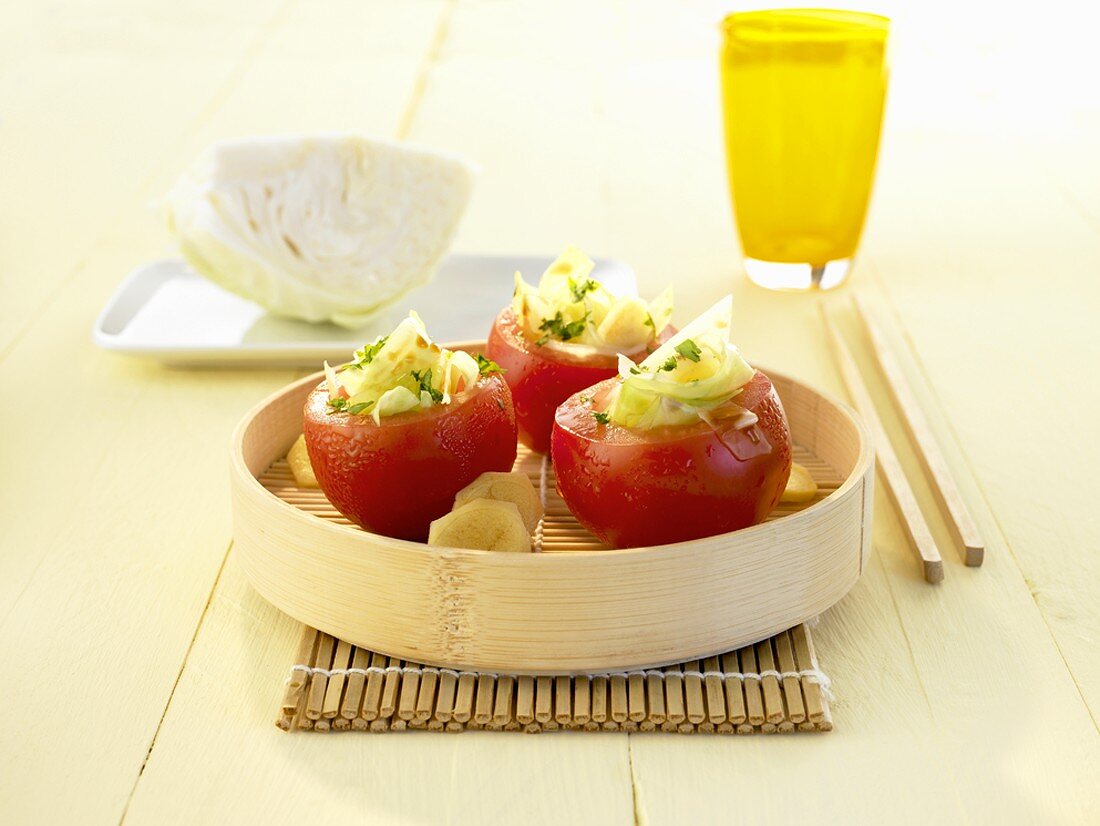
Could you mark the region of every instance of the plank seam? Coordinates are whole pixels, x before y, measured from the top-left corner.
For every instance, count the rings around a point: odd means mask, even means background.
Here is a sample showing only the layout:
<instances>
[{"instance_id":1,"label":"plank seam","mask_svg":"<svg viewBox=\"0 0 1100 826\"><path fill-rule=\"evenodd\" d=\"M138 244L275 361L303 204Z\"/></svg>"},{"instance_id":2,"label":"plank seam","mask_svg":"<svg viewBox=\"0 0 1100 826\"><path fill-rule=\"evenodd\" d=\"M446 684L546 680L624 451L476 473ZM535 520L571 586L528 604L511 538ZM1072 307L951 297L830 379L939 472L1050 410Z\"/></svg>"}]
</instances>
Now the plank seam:
<instances>
[{"instance_id":1,"label":"plank seam","mask_svg":"<svg viewBox=\"0 0 1100 826\"><path fill-rule=\"evenodd\" d=\"M639 787L640 781L635 768L633 750L634 737L631 733L627 733L627 745L628 767L630 778L633 820L635 826L643 826L647 821L643 808Z\"/></svg>"},{"instance_id":2,"label":"plank seam","mask_svg":"<svg viewBox=\"0 0 1100 826\"><path fill-rule=\"evenodd\" d=\"M1064 179L1054 170L1050 167L1042 152L1037 152L1032 144L1029 142L1025 144L1016 143L1017 156L1023 161L1031 160L1042 171L1044 176L1073 212L1077 213L1087 228L1100 235L1100 216L1095 215L1086 203L1080 200L1078 196L1064 183Z\"/></svg>"},{"instance_id":3,"label":"plank seam","mask_svg":"<svg viewBox=\"0 0 1100 826\"><path fill-rule=\"evenodd\" d=\"M429 75L439 59L443 45L449 34L450 24L457 0L448 0L440 16L434 36L428 51L417 73L409 99L399 121L396 133L397 140L405 140L408 136L426 89Z\"/></svg>"},{"instance_id":4,"label":"plank seam","mask_svg":"<svg viewBox=\"0 0 1100 826\"><path fill-rule=\"evenodd\" d=\"M149 744L147 751L126 801L119 822L120 826L125 822L131 803L135 795L142 776L156 745L157 739L171 706L172 702L200 633L215 597L232 547L232 541L227 546L198 622L179 667L161 715Z\"/></svg>"}]
</instances>

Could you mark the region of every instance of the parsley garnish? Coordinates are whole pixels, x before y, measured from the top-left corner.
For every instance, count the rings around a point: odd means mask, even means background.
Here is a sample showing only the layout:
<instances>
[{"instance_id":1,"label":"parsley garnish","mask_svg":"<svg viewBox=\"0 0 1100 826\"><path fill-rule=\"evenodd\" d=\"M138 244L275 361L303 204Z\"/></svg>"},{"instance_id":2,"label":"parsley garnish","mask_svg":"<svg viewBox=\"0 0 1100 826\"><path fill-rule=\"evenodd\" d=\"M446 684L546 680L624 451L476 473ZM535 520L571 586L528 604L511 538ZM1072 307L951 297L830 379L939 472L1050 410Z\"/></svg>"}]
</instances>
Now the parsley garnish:
<instances>
[{"instance_id":1,"label":"parsley garnish","mask_svg":"<svg viewBox=\"0 0 1100 826\"><path fill-rule=\"evenodd\" d=\"M582 334L587 322L588 314L579 320L567 323L563 319L561 311L558 311L552 319L544 319L538 328L548 334L536 341L536 345L540 346L546 343L552 335L565 342Z\"/></svg>"},{"instance_id":2,"label":"parsley garnish","mask_svg":"<svg viewBox=\"0 0 1100 826\"><path fill-rule=\"evenodd\" d=\"M476 354L476 358L480 375L488 375L494 373L503 373L504 371L496 362L491 360L480 354Z\"/></svg>"},{"instance_id":3,"label":"parsley garnish","mask_svg":"<svg viewBox=\"0 0 1100 826\"><path fill-rule=\"evenodd\" d=\"M603 424L605 425L610 423L610 417L609 413L605 412L597 411L593 411L592 415L599 424Z\"/></svg>"},{"instance_id":4,"label":"parsley garnish","mask_svg":"<svg viewBox=\"0 0 1100 826\"><path fill-rule=\"evenodd\" d=\"M675 347L676 355L669 356L659 367L657 371L671 371L675 370L679 359L683 358L693 362L699 362L701 357L701 350L691 339L687 339Z\"/></svg>"},{"instance_id":5,"label":"parsley garnish","mask_svg":"<svg viewBox=\"0 0 1100 826\"><path fill-rule=\"evenodd\" d=\"M385 344L388 338L386 335L377 339L374 343L366 345L362 348L355 351L355 360L350 366L362 369L371 363L379 351Z\"/></svg>"},{"instance_id":6,"label":"parsley garnish","mask_svg":"<svg viewBox=\"0 0 1100 826\"><path fill-rule=\"evenodd\" d=\"M685 358L696 363L700 361L701 351L699 347L691 339L687 339L675 347L676 352Z\"/></svg>"},{"instance_id":7,"label":"parsley garnish","mask_svg":"<svg viewBox=\"0 0 1100 826\"><path fill-rule=\"evenodd\" d=\"M338 397L328 399L328 407L334 412L344 412L357 415L371 407L375 402L369 401L353 404L349 404L348 398Z\"/></svg>"},{"instance_id":8,"label":"parsley garnish","mask_svg":"<svg viewBox=\"0 0 1100 826\"><path fill-rule=\"evenodd\" d=\"M411 377L418 383L420 392L427 392L434 402L442 402L443 398L442 392L434 388L431 383L432 377L432 370L430 368L422 373L418 371L411 371Z\"/></svg>"},{"instance_id":9,"label":"parsley garnish","mask_svg":"<svg viewBox=\"0 0 1100 826\"><path fill-rule=\"evenodd\" d=\"M571 278L567 281L572 295L575 302L579 302L583 301L586 294L595 290L599 287L598 283L590 279L587 279L579 284Z\"/></svg>"}]
</instances>

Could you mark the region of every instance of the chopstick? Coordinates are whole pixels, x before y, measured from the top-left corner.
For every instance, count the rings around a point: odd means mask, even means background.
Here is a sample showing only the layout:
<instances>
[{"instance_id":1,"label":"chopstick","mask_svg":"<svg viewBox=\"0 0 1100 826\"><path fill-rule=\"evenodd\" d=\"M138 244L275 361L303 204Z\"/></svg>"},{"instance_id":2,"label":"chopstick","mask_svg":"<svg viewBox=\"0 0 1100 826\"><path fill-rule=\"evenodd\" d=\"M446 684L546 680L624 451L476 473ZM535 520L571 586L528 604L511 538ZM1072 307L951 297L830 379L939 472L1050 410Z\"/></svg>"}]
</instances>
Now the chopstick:
<instances>
[{"instance_id":1,"label":"chopstick","mask_svg":"<svg viewBox=\"0 0 1100 826\"><path fill-rule=\"evenodd\" d=\"M884 376L894 404L898 408L908 437L915 447L922 469L931 482L930 486L939 507L946 517L947 526L965 564L971 567L981 566L984 556L984 542L951 474L944 456L882 330L862 298L855 296L855 306L871 341L873 354Z\"/></svg>"},{"instance_id":2,"label":"chopstick","mask_svg":"<svg viewBox=\"0 0 1100 826\"><path fill-rule=\"evenodd\" d=\"M823 303L819 306L843 380L857 409L870 425L875 443L876 458L888 494L903 518L902 523L911 545L919 555L925 580L930 583L937 583L945 579L943 562L929 528L873 404L851 352L840 335Z\"/></svg>"}]
</instances>

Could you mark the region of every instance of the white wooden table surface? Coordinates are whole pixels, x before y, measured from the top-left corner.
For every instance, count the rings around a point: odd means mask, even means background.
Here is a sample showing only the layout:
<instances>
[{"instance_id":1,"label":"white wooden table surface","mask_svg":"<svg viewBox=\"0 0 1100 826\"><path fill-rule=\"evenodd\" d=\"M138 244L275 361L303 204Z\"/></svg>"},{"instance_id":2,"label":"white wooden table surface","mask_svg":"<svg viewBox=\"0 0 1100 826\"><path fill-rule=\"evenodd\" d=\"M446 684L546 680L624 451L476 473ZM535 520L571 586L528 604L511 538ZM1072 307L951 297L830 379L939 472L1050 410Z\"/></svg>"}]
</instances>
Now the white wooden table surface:
<instances>
[{"instance_id":1,"label":"white wooden table surface","mask_svg":"<svg viewBox=\"0 0 1100 826\"><path fill-rule=\"evenodd\" d=\"M231 550L225 454L232 425L253 402L294 377L290 371L179 371L99 352L88 341L92 320L127 270L168 250L169 237L146 207L205 144L226 136L340 128L464 152L483 170L456 247L466 251L554 252L568 242L632 262L646 291L675 282L680 323L732 288L738 339L749 357L841 394L813 298L765 293L739 276L723 168L716 86L716 4L692 2L464 2L62 0L0 5L0 750L0 822L13 823L371 822L652 823L753 822L1100 823L1100 484L1100 393L1095 372L1100 346L1100 67L1083 4L1052 2L1027 15L929 2L898 11L894 82L873 212L851 286L827 298L838 309L857 291L891 320L890 333L990 544L984 568L967 569L948 551L946 583L926 586L885 500L877 503L874 562L851 595L823 617L816 634L821 663L835 680L835 731L828 735L743 738L653 735L288 735L271 725L298 628L248 589Z\"/></svg>"}]
</instances>

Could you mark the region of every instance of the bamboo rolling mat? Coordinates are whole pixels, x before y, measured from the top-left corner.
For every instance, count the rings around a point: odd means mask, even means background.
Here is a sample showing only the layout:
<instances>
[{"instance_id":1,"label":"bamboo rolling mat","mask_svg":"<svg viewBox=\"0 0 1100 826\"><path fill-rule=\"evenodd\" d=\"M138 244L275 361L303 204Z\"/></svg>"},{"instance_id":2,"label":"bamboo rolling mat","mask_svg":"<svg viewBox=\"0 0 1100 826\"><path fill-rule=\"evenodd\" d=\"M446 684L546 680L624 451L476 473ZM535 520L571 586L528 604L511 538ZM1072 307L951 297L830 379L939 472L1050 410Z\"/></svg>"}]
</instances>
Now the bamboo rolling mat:
<instances>
[{"instance_id":1,"label":"bamboo rolling mat","mask_svg":"<svg viewBox=\"0 0 1100 826\"><path fill-rule=\"evenodd\" d=\"M801 624L770 639L718 656L657 669L581 676L515 676L455 671L427 666L368 651L308 627L304 629L297 658L291 668L277 725L284 730L387 732L410 729L453 732L478 729L535 733L555 730L742 734L832 730L827 678L818 670L809 628Z\"/></svg>"},{"instance_id":2,"label":"bamboo rolling mat","mask_svg":"<svg viewBox=\"0 0 1100 826\"><path fill-rule=\"evenodd\" d=\"M288 679L278 726L285 729L393 731L407 729L454 731L478 729L536 732L563 729L585 730L742 733L832 730L825 676L818 670L809 629L801 625L769 639L719 656L656 669L585 676L513 676L461 672L404 661L364 649L306 627L299 651ZM515 468L528 474L542 498L546 513L533 535L533 550L544 553L607 549L575 520L556 491L552 467L545 458L520 446ZM278 460L259 479L277 497L320 518L356 528L333 507L320 490L298 488L285 460ZM768 517L769 521L803 509L835 490L842 482L835 470L797 444L793 459L808 468L820 488L812 502L779 505Z\"/></svg>"}]
</instances>

